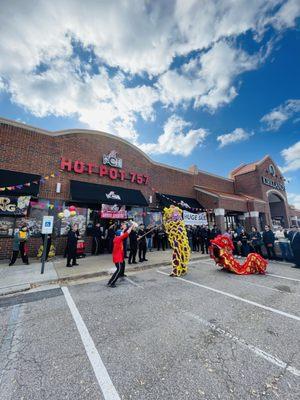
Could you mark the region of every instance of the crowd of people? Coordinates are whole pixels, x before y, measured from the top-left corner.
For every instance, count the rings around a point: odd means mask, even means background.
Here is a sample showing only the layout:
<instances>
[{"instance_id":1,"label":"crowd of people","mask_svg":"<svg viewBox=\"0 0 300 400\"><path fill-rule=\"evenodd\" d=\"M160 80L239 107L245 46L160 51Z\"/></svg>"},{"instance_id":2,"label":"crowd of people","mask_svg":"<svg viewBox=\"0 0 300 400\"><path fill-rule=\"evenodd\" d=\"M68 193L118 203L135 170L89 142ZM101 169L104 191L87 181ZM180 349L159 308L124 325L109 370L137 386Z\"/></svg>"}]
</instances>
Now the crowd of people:
<instances>
[{"instance_id":1,"label":"crowd of people","mask_svg":"<svg viewBox=\"0 0 300 400\"><path fill-rule=\"evenodd\" d=\"M263 231L259 232L256 227L252 227L250 231L246 231L243 226L238 225L236 228L229 227L224 234L232 239L234 246L234 254L237 258L246 257L249 253L254 252L259 254L271 260L282 260L295 263L295 267L300 267L300 229L293 225L290 229L284 229L280 227L274 231L266 224ZM146 257L147 252L165 250L169 248L168 238L167 234L162 226L147 226L134 224L129 233L123 241L124 258L127 259L129 264L135 264L138 262L148 261ZM117 232L128 230L128 222L112 223L107 230L97 222L90 232L92 238L92 246L91 251L92 255L104 254L104 252L113 253L114 239L117 235ZM207 226L187 226L187 234L190 246L192 252L200 252L203 254L208 254L211 240L222 232L214 224L211 228ZM20 253L23 263L28 264L27 242L30 237L26 224L23 224L18 232L14 235L13 244L13 251L9 265L12 266ZM65 252L65 256L67 259L67 267L78 265L76 260L77 256L77 243L80 236L77 224L75 224L70 227L67 237L67 242ZM49 252L51 241L51 236L49 237L46 254L46 260ZM274 245L277 241L278 246Z\"/></svg>"}]
</instances>

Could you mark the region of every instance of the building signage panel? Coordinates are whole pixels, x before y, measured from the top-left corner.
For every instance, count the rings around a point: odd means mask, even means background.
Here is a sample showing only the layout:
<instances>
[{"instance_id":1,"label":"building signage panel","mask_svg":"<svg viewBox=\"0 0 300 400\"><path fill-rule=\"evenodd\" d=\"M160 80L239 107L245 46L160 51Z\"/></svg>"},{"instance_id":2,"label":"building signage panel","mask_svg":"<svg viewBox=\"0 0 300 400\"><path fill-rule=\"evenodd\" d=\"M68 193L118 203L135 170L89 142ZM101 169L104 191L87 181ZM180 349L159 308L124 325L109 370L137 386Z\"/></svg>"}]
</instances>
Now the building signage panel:
<instances>
[{"instance_id":1,"label":"building signage panel","mask_svg":"<svg viewBox=\"0 0 300 400\"><path fill-rule=\"evenodd\" d=\"M149 184L150 176L146 174L140 173L133 171L127 171L121 168L122 164L122 160L117 159L116 163L119 164L115 167L110 167L111 163L108 163L108 159L104 155L103 160L107 161L107 165L105 164L98 165L95 163L88 162L84 162L80 160L75 160L75 161L62 157L60 163L60 169L65 171L74 172L78 174L96 174L101 177L107 177L112 180L128 181L131 183L135 183L141 185L145 185Z\"/></svg>"},{"instance_id":2,"label":"building signage panel","mask_svg":"<svg viewBox=\"0 0 300 400\"><path fill-rule=\"evenodd\" d=\"M102 204L100 216L102 217L100 218L117 219L127 219L127 213L126 208L123 204L122 206L118 205L112 205Z\"/></svg>"},{"instance_id":3,"label":"building signage panel","mask_svg":"<svg viewBox=\"0 0 300 400\"><path fill-rule=\"evenodd\" d=\"M5 197L0 197L0 215L15 216L17 215L22 216L26 215L27 211L30 201L30 196L9 197L3 196Z\"/></svg>"},{"instance_id":4,"label":"building signage panel","mask_svg":"<svg viewBox=\"0 0 300 400\"><path fill-rule=\"evenodd\" d=\"M207 225L207 217L206 213L201 213L195 214L184 210L183 213L183 218L186 225Z\"/></svg>"},{"instance_id":5,"label":"building signage panel","mask_svg":"<svg viewBox=\"0 0 300 400\"><path fill-rule=\"evenodd\" d=\"M284 184L275 181L271 179L264 176L262 176L262 182L266 185L278 190L285 191L285 187Z\"/></svg>"}]
</instances>

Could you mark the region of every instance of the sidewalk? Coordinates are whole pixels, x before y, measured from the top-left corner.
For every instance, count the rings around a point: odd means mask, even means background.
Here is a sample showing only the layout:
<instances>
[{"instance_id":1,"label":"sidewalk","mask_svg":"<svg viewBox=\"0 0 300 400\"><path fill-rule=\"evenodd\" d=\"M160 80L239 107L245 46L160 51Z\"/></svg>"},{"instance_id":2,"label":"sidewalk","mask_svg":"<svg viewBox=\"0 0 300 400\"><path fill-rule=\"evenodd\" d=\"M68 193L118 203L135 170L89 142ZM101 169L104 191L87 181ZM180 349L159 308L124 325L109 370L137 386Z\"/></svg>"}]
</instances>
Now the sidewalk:
<instances>
[{"instance_id":1,"label":"sidewalk","mask_svg":"<svg viewBox=\"0 0 300 400\"><path fill-rule=\"evenodd\" d=\"M111 254L103 254L105 255L93 256L87 255L87 257L78 259L79 266L75 266L71 268L66 268L66 259L57 257L52 261L45 263L45 271L43 275L40 273L41 269L41 263L33 259L30 260L31 264L27 266L22 264L20 258L13 267L8 267L7 263L0 263L0 296L30 289L36 286L48 284L62 283L72 280L96 277L111 274L115 269L112 260ZM171 267L172 251L168 250L165 251L155 251L146 253L149 261L130 265L126 261L126 270L131 271L146 269L164 265ZM200 253L191 253L191 261L208 257L208 255L203 255Z\"/></svg>"}]
</instances>

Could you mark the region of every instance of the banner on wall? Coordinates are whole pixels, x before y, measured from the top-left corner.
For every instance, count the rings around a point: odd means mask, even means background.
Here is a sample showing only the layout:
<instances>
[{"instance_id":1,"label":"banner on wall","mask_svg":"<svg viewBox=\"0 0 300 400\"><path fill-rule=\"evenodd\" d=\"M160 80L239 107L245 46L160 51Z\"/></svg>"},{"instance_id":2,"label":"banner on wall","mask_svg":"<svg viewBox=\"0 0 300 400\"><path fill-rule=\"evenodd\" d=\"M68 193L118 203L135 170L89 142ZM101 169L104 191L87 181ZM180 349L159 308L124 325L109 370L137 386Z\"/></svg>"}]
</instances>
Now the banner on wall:
<instances>
[{"instance_id":1,"label":"banner on wall","mask_svg":"<svg viewBox=\"0 0 300 400\"><path fill-rule=\"evenodd\" d=\"M119 206L121 205L114 205L102 204L100 216L102 217L100 218L117 219L127 219L127 213L125 205Z\"/></svg>"},{"instance_id":2,"label":"banner on wall","mask_svg":"<svg viewBox=\"0 0 300 400\"><path fill-rule=\"evenodd\" d=\"M208 224L207 220L207 216L206 213L203 212L203 213L194 214L184 210L183 213L183 218L186 225L206 225Z\"/></svg>"},{"instance_id":3,"label":"banner on wall","mask_svg":"<svg viewBox=\"0 0 300 400\"><path fill-rule=\"evenodd\" d=\"M30 201L30 196L26 196L12 197L1 196L0 199L0 215L11 216L22 216L26 215L27 211Z\"/></svg>"}]
</instances>

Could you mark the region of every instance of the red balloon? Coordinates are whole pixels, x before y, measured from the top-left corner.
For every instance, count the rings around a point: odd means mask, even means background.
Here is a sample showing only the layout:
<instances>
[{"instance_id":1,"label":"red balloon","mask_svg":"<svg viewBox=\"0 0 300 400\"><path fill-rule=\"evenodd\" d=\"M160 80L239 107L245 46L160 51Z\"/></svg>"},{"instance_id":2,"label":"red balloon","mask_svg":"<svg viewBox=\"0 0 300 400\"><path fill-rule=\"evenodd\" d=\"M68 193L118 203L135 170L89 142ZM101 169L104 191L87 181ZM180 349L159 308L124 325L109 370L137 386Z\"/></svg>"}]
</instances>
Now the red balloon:
<instances>
[{"instance_id":1,"label":"red balloon","mask_svg":"<svg viewBox=\"0 0 300 400\"><path fill-rule=\"evenodd\" d=\"M76 210L75 206L70 206L69 209L70 212L75 211L76 211Z\"/></svg>"}]
</instances>

